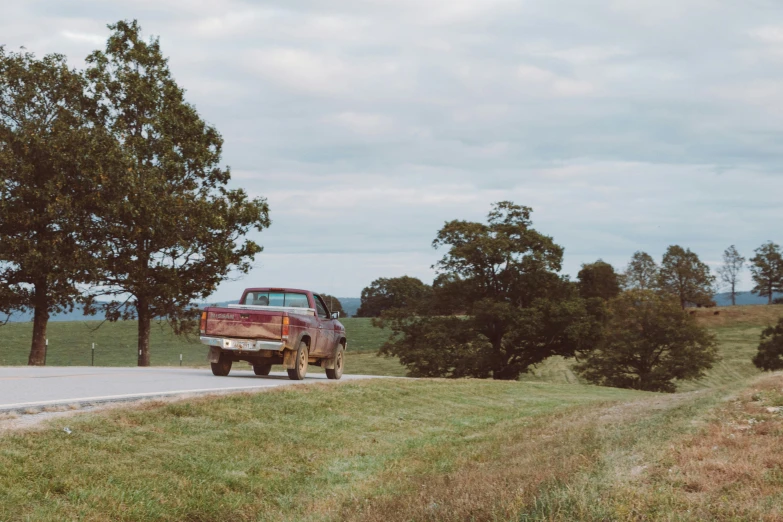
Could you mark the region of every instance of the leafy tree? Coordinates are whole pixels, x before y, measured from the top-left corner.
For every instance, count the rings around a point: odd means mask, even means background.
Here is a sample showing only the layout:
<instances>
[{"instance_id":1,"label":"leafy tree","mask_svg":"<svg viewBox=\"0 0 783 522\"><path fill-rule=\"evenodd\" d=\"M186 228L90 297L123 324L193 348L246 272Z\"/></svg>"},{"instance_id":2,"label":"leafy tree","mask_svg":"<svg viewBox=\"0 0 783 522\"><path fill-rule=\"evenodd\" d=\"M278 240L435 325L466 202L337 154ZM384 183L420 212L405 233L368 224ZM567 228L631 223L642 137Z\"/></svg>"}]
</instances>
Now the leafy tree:
<instances>
[{"instance_id":1,"label":"leafy tree","mask_svg":"<svg viewBox=\"0 0 783 522\"><path fill-rule=\"evenodd\" d=\"M326 304L330 312L339 312L341 317L345 316L345 312L339 299L335 297L328 294L321 293L319 294Z\"/></svg>"},{"instance_id":2,"label":"leafy tree","mask_svg":"<svg viewBox=\"0 0 783 522\"><path fill-rule=\"evenodd\" d=\"M762 332L760 345L757 353L752 360L755 366L766 371L775 371L783 369L783 318L779 318L777 325L768 327Z\"/></svg>"},{"instance_id":3,"label":"leafy tree","mask_svg":"<svg viewBox=\"0 0 783 522\"><path fill-rule=\"evenodd\" d=\"M606 300L616 297L621 291L620 278L611 265L599 259L597 262L590 264L583 264L582 268L578 274L578 286L580 294L584 299L595 298L600 298Z\"/></svg>"},{"instance_id":4,"label":"leafy tree","mask_svg":"<svg viewBox=\"0 0 783 522\"><path fill-rule=\"evenodd\" d=\"M223 141L217 130L203 121L193 106L184 101L184 92L173 79L157 39L142 40L137 22L121 21L109 27L112 31L104 51L96 51L88 57L88 75L95 98L105 110L98 124L106 126L122 150L126 165L112 173L112 181L126 196L115 202L101 223L108 252L105 257L102 276L111 294L126 296L132 307L121 307L117 300L106 309L109 320L138 318L138 365L149 366L149 340L151 319L165 316L179 333L191 327L194 309L189 303L209 296L232 271L246 273L254 256L262 250L254 241L241 239L251 229L261 230L269 226L268 207L265 199L250 199L244 191L227 189L231 171L219 166Z\"/></svg>"},{"instance_id":5,"label":"leafy tree","mask_svg":"<svg viewBox=\"0 0 783 522\"><path fill-rule=\"evenodd\" d=\"M751 264L750 268L755 285L753 292L763 297L767 297L769 305L773 303L773 299L775 292L783 291L783 256L781 253L780 246L770 241L755 250L755 256L750 260Z\"/></svg>"},{"instance_id":6,"label":"leafy tree","mask_svg":"<svg viewBox=\"0 0 783 522\"><path fill-rule=\"evenodd\" d=\"M658 275L658 286L664 291L678 298L683 310L689 304L700 306L713 306L713 286L716 278L711 274L709 267L699 259L697 255L691 251L675 245L669 247L664 255Z\"/></svg>"},{"instance_id":7,"label":"leafy tree","mask_svg":"<svg viewBox=\"0 0 783 522\"><path fill-rule=\"evenodd\" d=\"M30 52L10 53L0 46L0 205L0 299L2 312L23 308L32 309L34 316L31 349L28 362L31 366L45 364L47 324L51 313L73 309L75 303L82 298L81 286L92 280L100 253L94 232L95 215L103 205L105 166L113 156L112 142L99 127L93 127L88 116L98 108L85 94L86 81L80 73L68 67L65 57L56 53L39 60Z\"/></svg>"},{"instance_id":8,"label":"leafy tree","mask_svg":"<svg viewBox=\"0 0 783 522\"><path fill-rule=\"evenodd\" d=\"M394 308L404 308L412 306L431 294L431 287L417 278L406 276L393 278L380 278L374 281L367 287L362 290L361 297L361 304L357 312L357 317L378 317L386 310Z\"/></svg>"},{"instance_id":9,"label":"leafy tree","mask_svg":"<svg viewBox=\"0 0 783 522\"><path fill-rule=\"evenodd\" d=\"M603 305L601 299L585 300L579 297L577 286L559 275L563 251L552 239L534 230L530 219L531 209L508 202L494 204L486 224L454 220L444 225L433 242L434 248L445 247L449 250L436 265L439 274L431 302L437 305L419 310L425 314L451 306L456 310L462 310L463 316L421 315L414 309L396 309L385 313L377 324L391 328L392 338L379 350L382 354L399 357L414 375L458 377L466 376L513 380L532 366L553 355L568 357L590 349L600 336L600 318Z\"/></svg>"},{"instance_id":10,"label":"leafy tree","mask_svg":"<svg viewBox=\"0 0 783 522\"><path fill-rule=\"evenodd\" d=\"M658 283L658 274L659 268L652 256L642 251L637 251L632 257L625 271L623 280L625 288L630 289L649 290L656 287Z\"/></svg>"},{"instance_id":11,"label":"leafy tree","mask_svg":"<svg viewBox=\"0 0 783 522\"><path fill-rule=\"evenodd\" d=\"M740 255L735 246L731 245L723 254L724 263L717 271L721 281L729 286L732 303L733 306L736 305L736 297L737 293L736 288L741 273L745 265L746 259Z\"/></svg>"},{"instance_id":12,"label":"leafy tree","mask_svg":"<svg viewBox=\"0 0 783 522\"><path fill-rule=\"evenodd\" d=\"M577 371L590 382L600 385L660 392L675 392L675 380L699 379L718 360L717 347L714 337L704 328L698 325L693 317L683 312L678 301L675 297L650 291L631 290L614 299L610 304L604 339L577 367Z\"/></svg>"}]
</instances>

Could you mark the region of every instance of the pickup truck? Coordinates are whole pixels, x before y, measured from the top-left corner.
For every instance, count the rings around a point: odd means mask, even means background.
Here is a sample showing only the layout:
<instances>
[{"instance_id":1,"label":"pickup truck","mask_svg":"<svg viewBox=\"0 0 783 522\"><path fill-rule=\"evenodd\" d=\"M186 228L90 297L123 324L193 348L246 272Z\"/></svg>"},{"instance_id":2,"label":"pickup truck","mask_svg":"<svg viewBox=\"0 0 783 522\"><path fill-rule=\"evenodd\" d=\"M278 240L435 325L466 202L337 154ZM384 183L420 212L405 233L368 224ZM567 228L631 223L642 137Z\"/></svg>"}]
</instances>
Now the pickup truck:
<instances>
[{"instance_id":1,"label":"pickup truck","mask_svg":"<svg viewBox=\"0 0 783 522\"><path fill-rule=\"evenodd\" d=\"M285 288L250 288L245 290L239 304L222 307L208 307L201 313L200 330L200 341L210 347L208 356L214 376L228 376L234 361L246 361L251 364L256 375L269 375L272 365L284 365L291 380L304 380L309 365L321 366L329 379L340 379L343 372L345 352L347 343L344 326L339 322L339 312L330 312L324 300L317 294L305 290Z\"/></svg>"}]
</instances>

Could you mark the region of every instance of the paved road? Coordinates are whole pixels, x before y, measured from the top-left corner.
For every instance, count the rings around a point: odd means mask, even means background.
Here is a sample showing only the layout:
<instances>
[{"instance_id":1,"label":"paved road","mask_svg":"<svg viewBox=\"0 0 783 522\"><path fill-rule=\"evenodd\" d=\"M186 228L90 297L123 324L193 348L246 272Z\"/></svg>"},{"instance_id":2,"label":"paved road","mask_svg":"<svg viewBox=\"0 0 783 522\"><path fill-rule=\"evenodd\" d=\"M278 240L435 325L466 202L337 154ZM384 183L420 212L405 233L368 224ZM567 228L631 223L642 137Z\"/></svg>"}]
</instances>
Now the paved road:
<instances>
[{"instance_id":1,"label":"paved road","mask_svg":"<svg viewBox=\"0 0 783 522\"><path fill-rule=\"evenodd\" d=\"M257 377L250 371L234 370L228 377L214 377L209 369L167 368L163 367L147 368L52 367L0 367L0 412L59 405L109 402L174 395L200 394L262 389L297 384L336 382L327 380L324 374L311 374L303 381L290 381L285 373L274 373L265 377ZM343 375L343 381L371 377L355 375Z\"/></svg>"}]
</instances>

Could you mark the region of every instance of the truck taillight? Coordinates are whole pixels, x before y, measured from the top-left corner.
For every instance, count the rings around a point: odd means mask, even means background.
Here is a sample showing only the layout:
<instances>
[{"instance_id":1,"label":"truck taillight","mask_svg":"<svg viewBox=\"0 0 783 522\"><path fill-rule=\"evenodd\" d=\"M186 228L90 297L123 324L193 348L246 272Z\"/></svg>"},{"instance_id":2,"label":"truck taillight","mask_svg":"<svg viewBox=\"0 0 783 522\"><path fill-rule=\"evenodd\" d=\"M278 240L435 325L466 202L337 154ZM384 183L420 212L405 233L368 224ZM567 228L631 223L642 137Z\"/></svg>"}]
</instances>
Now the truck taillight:
<instances>
[{"instance_id":1,"label":"truck taillight","mask_svg":"<svg viewBox=\"0 0 783 522\"><path fill-rule=\"evenodd\" d=\"M200 325L200 331L202 334L205 333L206 329L207 312L202 312L201 316Z\"/></svg>"},{"instance_id":2,"label":"truck taillight","mask_svg":"<svg viewBox=\"0 0 783 522\"><path fill-rule=\"evenodd\" d=\"M288 316L284 316L282 320L282 336L283 338L287 338L289 334L289 324L290 320Z\"/></svg>"}]
</instances>

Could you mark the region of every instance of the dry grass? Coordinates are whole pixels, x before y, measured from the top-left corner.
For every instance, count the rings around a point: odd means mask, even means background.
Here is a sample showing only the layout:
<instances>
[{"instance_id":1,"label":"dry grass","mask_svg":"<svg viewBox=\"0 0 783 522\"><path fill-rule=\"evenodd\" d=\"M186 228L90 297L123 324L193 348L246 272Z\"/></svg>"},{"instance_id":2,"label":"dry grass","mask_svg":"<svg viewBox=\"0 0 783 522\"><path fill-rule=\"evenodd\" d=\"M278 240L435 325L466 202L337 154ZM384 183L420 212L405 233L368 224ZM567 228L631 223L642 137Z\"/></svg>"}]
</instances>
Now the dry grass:
<instances>
[{"instance_id":1,"label":"dry grass","mask_svg":"<svg viewBox=\"0 0 783 522\"><path fill-rule=\"evenodd\" d=\"M367 521L401 521L418 520L458 521L529 520L604 520L608 506L600 502L601 490L607 482L594 482L588 486L574 482L573 477L586 476L595 477L596 470L601 468L606 458L638 443L650 435L649 424L665 426L674 418L680 422L655 432L657 444L688 426L683 420L689 418L695 403L708 403L715 398L689 394L655 397L608 406L604 405L576 409L536 420L523 427L496 426L487 436L483 444L478 444L460 458L456 469L445 473L433 473L424 460L418 468L390 470L376 477L389 491L380 497L367 499L363 505L353 505L345 519ZM628 477L639 473L634 461L625 459L624 464L634 464L626 470Z\"/></svg>"},{"instance_id":2,"label":"dry grass","mask_svg":"<svg viewBox=\"0 0 783 522\"><path fill-rule=\"evenodd\" d=\"M779 317L783 316L783 305L746 305L742 306L735 306L712 308L690 309L689 312L704 326L711 328L717 328L729 326L767 326L776 323Z\"/></svg>"},{"instance_id":3,"label":"dry grass","mask_svg":"<svg viewBox=\"0 0 783 522\"><path fill-rule=\"evenodd\" d=\"M675 441L658 463L650 467L648 478L636 488L625 493L632 498L632 512L642 519L645 514L666 509L682 513L681 519L694 520L783 520L783 415L777 407L783 406L783 377L777 375L764 378L734 399L711 412L706 419L706 425L695 434Z\"/></svg>"}]
</instances>

